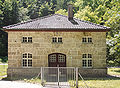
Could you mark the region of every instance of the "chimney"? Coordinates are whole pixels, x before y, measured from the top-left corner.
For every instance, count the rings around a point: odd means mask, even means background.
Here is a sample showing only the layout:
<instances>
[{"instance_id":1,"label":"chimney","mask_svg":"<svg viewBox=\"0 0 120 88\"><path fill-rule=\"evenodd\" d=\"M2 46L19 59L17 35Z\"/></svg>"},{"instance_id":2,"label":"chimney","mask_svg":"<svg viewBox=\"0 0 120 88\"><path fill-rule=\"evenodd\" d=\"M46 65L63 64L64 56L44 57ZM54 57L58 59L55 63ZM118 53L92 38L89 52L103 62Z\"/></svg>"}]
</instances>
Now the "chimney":
<instances>
[{"instance_id":1,"label":"chimney","mask_svg":"<svg viewBox=\"0 0 120 88\"><path fill-rule=\"evenodd\" d=\"M73 6L74 5L70 4L68 6L68 19L71 20L73 19Z\"/></svg>"}]
</instances>

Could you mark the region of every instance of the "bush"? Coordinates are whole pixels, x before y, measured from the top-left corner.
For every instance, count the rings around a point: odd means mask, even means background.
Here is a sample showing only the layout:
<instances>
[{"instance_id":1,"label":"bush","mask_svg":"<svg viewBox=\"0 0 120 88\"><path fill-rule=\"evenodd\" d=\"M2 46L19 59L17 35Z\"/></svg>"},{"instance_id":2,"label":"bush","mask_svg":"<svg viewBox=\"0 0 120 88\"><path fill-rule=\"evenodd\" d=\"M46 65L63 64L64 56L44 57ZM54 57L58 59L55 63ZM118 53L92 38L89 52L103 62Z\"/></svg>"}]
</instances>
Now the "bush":
<instances>
[{"instance_id":1,"label":"bush","mask_svg":"<svg viewBox=\"0 0 120 88\"><path fill-rule=\"evenodd\" d=\"M8 61L8 57L6 56L4 57L0 57L0 62L5 63Z\"/></svg>"}]
</instances>

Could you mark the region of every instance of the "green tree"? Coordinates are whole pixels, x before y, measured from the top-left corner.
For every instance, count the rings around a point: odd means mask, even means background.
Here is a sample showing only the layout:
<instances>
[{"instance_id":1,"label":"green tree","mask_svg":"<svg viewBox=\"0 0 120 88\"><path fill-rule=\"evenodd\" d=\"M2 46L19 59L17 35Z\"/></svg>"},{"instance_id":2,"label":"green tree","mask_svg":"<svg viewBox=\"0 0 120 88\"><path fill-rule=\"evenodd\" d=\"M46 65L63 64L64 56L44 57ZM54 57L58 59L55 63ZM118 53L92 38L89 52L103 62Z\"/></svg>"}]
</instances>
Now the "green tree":
<instances>
[{"instance_id":1,"label":"green tree","mask_svg":"<svg viewBox=\"0 0 120 88\"><path fill-rule=\"evenodd\" d=\"M53 12L50 5L49 6L47 2L45 2L45 3L41 5L39 12L39 15L42 16L46 16L53 13Z\"/></svg>"},{"instance_id":2,"label":"green tree","mask_svg":"<svg viewBox=\"0 0 120 88\"><path fill-rule=\"evenodd\" d=\"M3 14L2 8L3 8L2 4L3 4L1 0L0 1L0 29L2 26Z\"/></svg>"},{"instance_id":3,"label":"green tree","mask_svg":"<svg viewBox=\"0 0 120 88\"><path fill-rule=\"evenodd\" d=\"M3 11L3 18L4 16L3 21L3 25L8 25L12 24L11 16L12 16L11 12L12 10L12 6L11 8L12 4L10 0L5 0L3 4L3 8L4 6Z\"/></svg>"},{"instance_id":4,"label":"green tree","mask_svg":"<svg viewBox=\"0 0 120 88\"><path fill-rule=\"evenodd\" d=\"M66 17L68 13L66 13L68 12L64 9L65 10L61 9L56 12L54 13L59 14L66 15Z\"/></svg>"},{"instance_id":5,"label":"green tree","mask_svg":"<svg viewBox=\"0 0 120 88\"><path fill-rule=\"evenodd\" d=\"M12 3L11 18L11 22L12 20L11 24L14 24L19 22L19 12L18 1L17 0L13 0Z\"/></svg>"}]
</instances>

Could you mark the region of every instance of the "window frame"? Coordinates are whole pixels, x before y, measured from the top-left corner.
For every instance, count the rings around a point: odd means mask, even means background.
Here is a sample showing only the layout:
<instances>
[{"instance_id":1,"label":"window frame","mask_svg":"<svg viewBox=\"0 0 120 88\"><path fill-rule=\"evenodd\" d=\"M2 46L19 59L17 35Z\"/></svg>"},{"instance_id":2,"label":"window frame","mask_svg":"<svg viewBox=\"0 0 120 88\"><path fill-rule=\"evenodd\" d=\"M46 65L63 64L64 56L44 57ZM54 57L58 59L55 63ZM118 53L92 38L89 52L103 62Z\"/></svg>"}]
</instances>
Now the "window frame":
<instances>
[{"instance_id":1,"label":"window frame","mask_svg":"<svg viewBox=\"0 0 120 88\"><path fill-rule=\"evenodd\" d=\"M88 42L88 43L92 43L92 38L90 37L87 38Z\"/></svg>"},{"instance_id":2,"label":"window frame","mask_svg":"<svg viewBox=\"0 0 120 88\"><path fill-rule=\"evenodd\" d=\"M57 43L57 37L53 37L52 39L52 43Z\"/></svg>"},{"instance_id":3,"label":"window frame","mask_svg":"<svg viewBox=\"0 0 120 88\"><path fill-rule=\"evenodd\" d=\"M22 43L27 43L27 37L22 37Z\"/></svg>"},{"instance_id":4,"label":"window frame","mask_svg":"<svg viewBox=\"0 0 120 88\"><path fill-rule=\"evenodd\" d=\"M27 37L28 39L28 43L32 43L32 37Z\"/></svg>"},{"instance_id":5,"label":"window frame","mask_svg":"<svg viewBox=\"0 0 120 88\"><path fill-rule=\"evenodd\" d=\"M83 54L82 55L82 68L92 68L93 66L92 54ZM90 55L92 56L88 58L88 55ZM86 66L84 66L84 63L86 63ZM86 55L86 58L83 57L85 55ZM85 61L87 62L84 62Z\"/></svg>"},{"instance_id":6,"label":"window frame","mask_svg":"<svg viewBox=\"0 0 120 88\"><path fill-rule=\"evenodd\" d=\"M82 43L87 43L87 38L85 37L82 38Z\"/></svg>"},{"instance_id":7,"label":"window frame","mask_svg":"<svg viewBox=\"0 0 120 88\"><path fill-rule=\"evenodd\" d=\"M32 36L23 36L22 39L22 43L32 43L33 41L33 40ZM26 40L23 39L26 38Z\"/></svg>"},{"instance_id":8,"label":"window frame","mask_svg":"<svg viewBox=\"0 0 120 88\"><path fill-rule=\"evenodd\" d=\"M82 43L88 44L93 43L93 40L91 36L86 36L88 37L82 37Z\"/></svg>"},{"instance_id":9,"label":"window frame","mask_svg":"<svg viewBox=\"0 0 120 88\"><path fill-rule=\"evenodd\" d=\"M63 38L58 36L59 37L54 36L53 38L52 36L52 43L59 44L63 43Z\"/></svg>"},{"instance_id":10,"label":"window frame","mask_svg":"<svg viewBox=\"0 0 120 88\"><path fill-rule=\"evenodd\" d=\"M62 43L62 37L58 37L58 43Z\"/></svg>"},{"instance_id":11,"label":"window frame","mask_svg":"<svg viewBox=\"0 0 120 88\"><path fill-rule=\"evenodd\" d=\"M22 56L22 67L25 68L29 68L33 66L32 55L31 53L23 53ZM31 65L29 65L29 63L31 60ZM31 57L29 57L30 54ZM26 63L26 65L23 64ZM24 63L24 61L25 61L25 62Z\"/></svg>"}]
</instances>

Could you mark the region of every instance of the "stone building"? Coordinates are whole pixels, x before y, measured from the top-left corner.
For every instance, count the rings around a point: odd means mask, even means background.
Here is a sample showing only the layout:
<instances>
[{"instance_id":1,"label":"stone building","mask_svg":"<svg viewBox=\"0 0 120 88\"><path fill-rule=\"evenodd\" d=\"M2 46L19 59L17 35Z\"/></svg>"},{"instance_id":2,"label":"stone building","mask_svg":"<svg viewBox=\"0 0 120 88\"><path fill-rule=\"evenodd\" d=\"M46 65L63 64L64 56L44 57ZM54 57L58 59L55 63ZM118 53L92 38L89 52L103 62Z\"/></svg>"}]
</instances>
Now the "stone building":
<instances>
[{"instance_id":1,"label":"stone building","mask_svg":"<svg viewBox=\"0 0 120 88\"><path fill-rule=\"evenodd\" d=\"M7 26L3 27L3 30L7 32L8 34L8 76L12 73L19 75L32 74L32 70L33 71L37 73L40 71L40 67L58 67L56 66L63 67L79 67L79 71L82 75L89 76L104 76L107 74L106 63L106 32L110 30L110 28L105 26L96 24L86 21L81 20L73 17L72 8L71 6L68 10L68 16L61 15L57 14L47 16L35 19L25 22Z\"/></svg>"}]
</instances>

